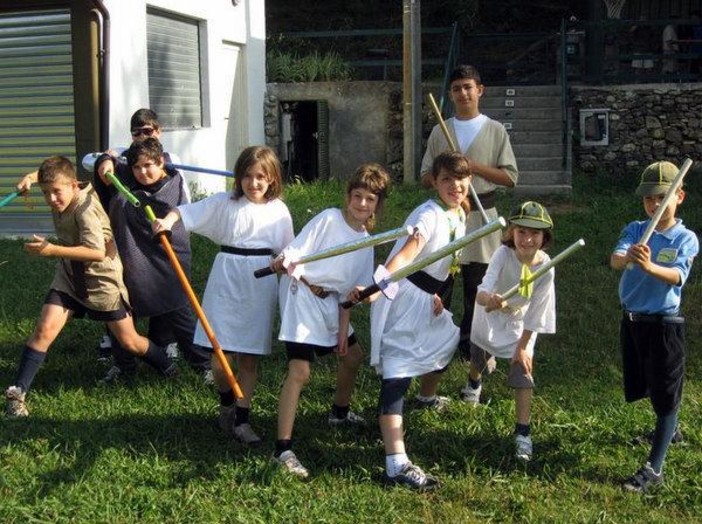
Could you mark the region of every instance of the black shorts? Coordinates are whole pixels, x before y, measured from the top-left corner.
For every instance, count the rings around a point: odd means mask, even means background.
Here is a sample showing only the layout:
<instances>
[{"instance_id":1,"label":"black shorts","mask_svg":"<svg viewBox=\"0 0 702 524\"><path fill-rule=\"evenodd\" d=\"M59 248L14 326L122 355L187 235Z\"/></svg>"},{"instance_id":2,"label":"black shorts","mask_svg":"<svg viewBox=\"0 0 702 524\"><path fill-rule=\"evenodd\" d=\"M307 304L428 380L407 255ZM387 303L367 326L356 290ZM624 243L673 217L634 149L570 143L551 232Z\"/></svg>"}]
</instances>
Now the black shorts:
<instances>
[{"instance_id":1,"label":"black shorts","mask_svg":"<svg viewBox=\"0 0 702 524\"><path fill-rule=\"evenodd\" d=\"M338 346L322 346L311 344L285 341L288 360L298 359L314 363L316 355L322 357L331 354L336 350ZM358 342L354 333L348 337L348 347L350 347Z\"/></svg>"},{"instance_id":2,"label":"black shorts","mask_svg":"<svg viewBox=\"0 0 702 524\"><path fill-rule=\"evenodd\" d=\"M45 297L44 304L50 304L60 306L73 312L73 318L82 318L87 317L92 320L104 322L119 321L129 316L129 311L128 307L123 300L118 310L106 311L100 311L88 308L66 293L51 288Z\"/></svg>"},{"instance_id":3,"label":"black shorts","mask_svg":"<svg viewBox=\"0 0 702 524\"><path fill-rule=\"evenodd\" d=\"M620 334L623 361L624 391L626 402L632 402L649 396L655 412L659 416L668 415L679 406L682 396L685 361L685 326L681 319L675 322L633 321L624 316L621 323Z\"/></svg>"}]
</instances>

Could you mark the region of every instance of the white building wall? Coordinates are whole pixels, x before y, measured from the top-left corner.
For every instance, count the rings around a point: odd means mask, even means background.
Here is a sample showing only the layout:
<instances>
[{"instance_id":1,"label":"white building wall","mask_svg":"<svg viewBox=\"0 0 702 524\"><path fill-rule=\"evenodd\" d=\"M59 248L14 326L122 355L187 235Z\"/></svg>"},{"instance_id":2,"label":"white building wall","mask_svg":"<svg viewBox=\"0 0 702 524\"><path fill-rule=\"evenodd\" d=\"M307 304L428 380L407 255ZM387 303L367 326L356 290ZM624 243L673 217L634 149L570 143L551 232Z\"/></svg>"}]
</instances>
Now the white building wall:
<instances>
[{"instance_id":1,"label":"white building wall","mask_svg":"<svg viewBox=\"0 0 702 524\"><path fill-rule=\"evenodd\" d=\"M200 129L163 131L161 139L165 149L178 155L184 164L214 169L233 170L233 160L245 146L265 143L263 117L265 85L265 0L241 0L235 5L229 0L105 0L104 4L109 11L111 28L110 56L110 146L125 146L130 142L129 118L136 109L149 106L146 25L146 10L149 6L203 21L206 25L207 56L201 58L209 79L203 97L207 106L202 114L209 114L209 125ZM225 190L225 178L214 175L186 173L186 178L208 192ZM245 78L236 78L236 64L232 57L238 57L242 62L237 72ZM232 80L238 86L245 86L244 93L232 89Z\"/></svg>"}]
</instances>

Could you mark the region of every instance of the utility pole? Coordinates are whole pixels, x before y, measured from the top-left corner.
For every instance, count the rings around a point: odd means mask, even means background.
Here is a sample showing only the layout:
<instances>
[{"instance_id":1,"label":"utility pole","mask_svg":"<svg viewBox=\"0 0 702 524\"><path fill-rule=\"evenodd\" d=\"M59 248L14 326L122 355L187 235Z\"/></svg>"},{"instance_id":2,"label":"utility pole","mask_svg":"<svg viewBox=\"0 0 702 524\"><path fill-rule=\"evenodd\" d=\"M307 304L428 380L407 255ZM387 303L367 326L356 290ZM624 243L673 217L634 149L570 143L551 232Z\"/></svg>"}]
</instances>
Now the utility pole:
<instances>
[{"instance_id":1,"label":"utility pole","mask_svg":"<svg viewBox=\"0 0 702 524\"><path fill-rule=\"evenodd\" d=\"M403 129L404 133L403 176L403 181L407 183L415 182L421 159L421 109L422 105L421 88L421 33L420 0L403 0Z\"/></svg>"}]
</instances>

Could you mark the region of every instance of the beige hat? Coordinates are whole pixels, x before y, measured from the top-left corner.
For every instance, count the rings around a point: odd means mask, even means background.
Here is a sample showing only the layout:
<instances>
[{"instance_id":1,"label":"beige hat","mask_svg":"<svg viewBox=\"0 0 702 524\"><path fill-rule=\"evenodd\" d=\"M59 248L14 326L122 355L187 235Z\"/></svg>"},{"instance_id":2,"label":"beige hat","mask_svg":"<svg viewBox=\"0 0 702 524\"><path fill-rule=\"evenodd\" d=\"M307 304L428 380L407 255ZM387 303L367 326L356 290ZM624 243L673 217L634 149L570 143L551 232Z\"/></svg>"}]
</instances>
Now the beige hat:
<instances>
[{"instance_id":1,"label":"beige hat","mask_svg":"<svg viewBox=\"0 0 702 524\"><path fill-rule=\"evenodd\" d=\"M679 171L678 167L673 163L665 161L660 161L651 164L642 171L639 185L636 190L636 194L640 196L647 196L667 193Z\"/></svg>"}]
</instances>

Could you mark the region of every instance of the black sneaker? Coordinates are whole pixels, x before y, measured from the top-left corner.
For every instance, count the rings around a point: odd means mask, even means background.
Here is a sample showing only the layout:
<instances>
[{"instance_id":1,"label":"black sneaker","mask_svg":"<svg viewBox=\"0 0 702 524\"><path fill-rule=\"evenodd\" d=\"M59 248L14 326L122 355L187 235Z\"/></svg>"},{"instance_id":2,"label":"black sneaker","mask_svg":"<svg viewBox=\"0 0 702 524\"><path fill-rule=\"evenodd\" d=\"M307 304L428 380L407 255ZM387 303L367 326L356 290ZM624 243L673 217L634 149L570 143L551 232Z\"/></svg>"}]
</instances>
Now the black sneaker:
<instances>
[{"instance_id":1,"label":"black sneaker","mask_svg":"<svg viewBox=\"0 0 702 524\"><path fill-rule=\"evenodd\" d=\"M641 435L636 437L631 441L635 444L642 445L648 445L652 444L655 430L651 430ZM684 438L679 425L676 428L672 438L671 439L671 444L676 444L684 442Z\"/></svg>"},{"instance_id":2,"label":"black sneaker","mask_svg":"<svg viewBox=\"0 0 702 524\"><path fill-rule=\"evenodd\" d=\"M401 486L418 491L424 491L433 489L438 486L438 479L425 473L420 467L408 462L403 468L399 474L393 477L388 476L386 471L384 474L384 481L387 485L394 486Z\"/></svg>"},{"instance_id":3,"label":"black sneaker","mask_svg":"<svg viewBox=\"0 0 702 524\"><path fill-rule=\"evenodd\" d=\"M644 466L639 469L635 474L625 480L622 485L625 490L633 492L647 492L652 489L663 484L664 480L662 470L660 474L656 474L648 462Z\"/></svg>"}]
</instances>

